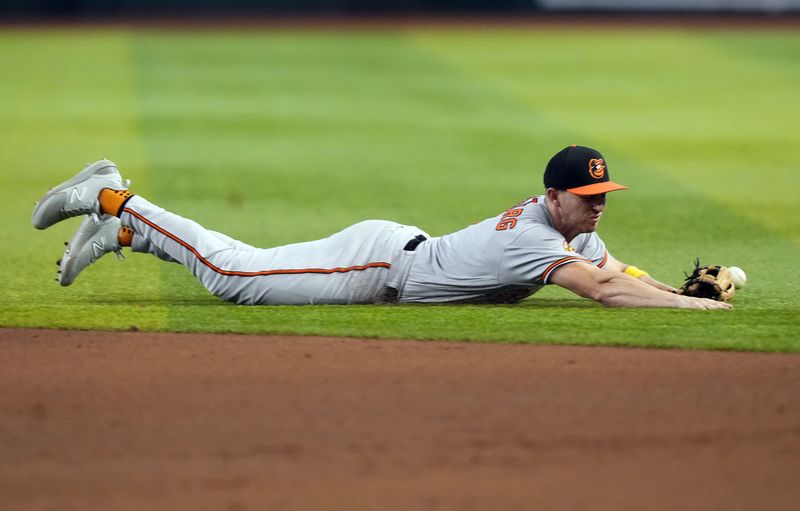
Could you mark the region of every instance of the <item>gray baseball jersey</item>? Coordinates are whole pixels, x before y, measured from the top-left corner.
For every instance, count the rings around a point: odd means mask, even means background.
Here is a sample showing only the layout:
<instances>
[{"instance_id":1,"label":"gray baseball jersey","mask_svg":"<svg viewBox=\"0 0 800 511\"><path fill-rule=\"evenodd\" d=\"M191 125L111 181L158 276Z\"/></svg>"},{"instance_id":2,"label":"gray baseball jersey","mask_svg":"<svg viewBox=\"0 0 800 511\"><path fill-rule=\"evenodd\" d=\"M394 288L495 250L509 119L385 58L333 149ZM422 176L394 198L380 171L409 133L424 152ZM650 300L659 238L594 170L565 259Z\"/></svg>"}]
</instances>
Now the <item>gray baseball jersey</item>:
<instances>
[{"instance_id":1,"label":"gray baseball jersey","mask_svg":"<svg viewBox=\"0 0 800 511\"><path fill-rule=\"evenodd\" d=\"M399 298L399 302L448 302L513 303L533 294L545 285L553 271L561 266L579 261L587 262L601 267L605 264L608 256L604 243L596 233L583 233L568 241L554 227L543 195L524 200L501 214L451 234L429 240L418 247Z\"/></svg>"}]
</instances>

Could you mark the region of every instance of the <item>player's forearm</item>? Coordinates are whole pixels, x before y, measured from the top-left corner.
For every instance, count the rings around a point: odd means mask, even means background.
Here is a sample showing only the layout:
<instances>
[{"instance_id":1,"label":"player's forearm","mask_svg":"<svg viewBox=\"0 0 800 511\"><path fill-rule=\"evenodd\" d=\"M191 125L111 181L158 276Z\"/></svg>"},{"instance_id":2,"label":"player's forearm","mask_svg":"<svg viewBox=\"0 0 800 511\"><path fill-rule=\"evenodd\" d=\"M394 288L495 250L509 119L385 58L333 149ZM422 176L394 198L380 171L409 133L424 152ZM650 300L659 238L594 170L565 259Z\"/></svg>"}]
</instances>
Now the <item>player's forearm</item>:
<instances>
[{"instance_id":1,"label":"player's forearm","mask_svg":"<svg viewBox=\"0 0 800 511\"><path fill-rule=\"evenodd\" d=\"M675 288L667 284L665 284L655 279L648 275L642 275L639 280L649 285L658 289L672 293L673 293L677 290Z\"/></svg>"},{"instance_id":2,"label":"player's forearm","mask_svg":"<svg viewBox=\"0 0 800 511\"><path fill-rule=\"evenodd\" d=\"M612 274L621 272L627 275L629 275L654 288L672 293L676 293L678 290L671 286L658 281L653 278L646 272L634 266L621 262L609 255L608 260L603 269ZM720 292L720 287L715 285L714 291L707 295L703 293L699 294L701 296L712 296L716 299L720 299L722 295L718 298L715 293ZM722 274L727 276L722 281L722 288L727 290L730 284L726 273ZM712 279L716 282L717 276L715 269ZM729 297L732 293L726 291L724 296ZM690 292L685 294L699 296L694 292ZM699 267L696 271L700 271Z\"/></svg>"},{"instance_id":3,"label":"player's forearm","mask_svg":"<svg viewBox=\"0 0 800 511\"><path fill-rule=\"evenodd\" d=\"M690 308L690 304L686 302L686 297L672 293L668 289L664 289L647 281L645 276L635 278L625 274L610 274L607 279L598 286L596 296L592 297L604 305L612 307L657 307ZM657 284L661 284L651 278Z\"/></svg>"},{"instance_id":4,"label":"player's forearm","mask_svg":"<svg viewBox=\"0 0 800 511\"><path fill-rule=\"evenodd\" d=\"M706 298L700 298L681 295L655 288L641 281L623 274L611 278L608 282L609 286L605 286L601 302L605 305L615 307L664 307L705 310L718 309L731 309L731 304Z\"/></svg>"},{"instance_id":5,"label":"player's forearm","mask_svg":"<svg viewBox=\"0 0 800 511\"><path fill-rule=\"evenodd\" d=\"M708 299L691 297L677 294L663 290L627 274L614 271L603 271L587 263L576 262L562 266L550 276L550 282L565 288L581 296L595 300L607 306L614 307L658 307L704 309L721 309L730 308L729 304Z\"/></svg>"},{"instance_id":6,"label":"player's forearm","mask_svg":"<svg viewBox=\"0 0 800 511\"><path fill-rule=\"evenodd\" d=\"M614 265L607 265L607 267L611 272L615 271L622 272L631 276L646 284L658 289L669 292L674 293L676 289L653 278L646 272L634 266L615 260L613 260Z\"/></svg>"},{"instance_id":7,"label":"player's forearm","mask_svg":"<svg viewBox=\"0 0 800 511\"><path fill-rule=\"evenodd\" d=\"M612 274L604 279L599 288L597 300L607 306L614 307L640 308L645 307L660 307L694 309L727 309L731 308L730 304L705 298L698 298L681 295L656 288L641 281L625 274Z\"/></svg>"}]
</instances>

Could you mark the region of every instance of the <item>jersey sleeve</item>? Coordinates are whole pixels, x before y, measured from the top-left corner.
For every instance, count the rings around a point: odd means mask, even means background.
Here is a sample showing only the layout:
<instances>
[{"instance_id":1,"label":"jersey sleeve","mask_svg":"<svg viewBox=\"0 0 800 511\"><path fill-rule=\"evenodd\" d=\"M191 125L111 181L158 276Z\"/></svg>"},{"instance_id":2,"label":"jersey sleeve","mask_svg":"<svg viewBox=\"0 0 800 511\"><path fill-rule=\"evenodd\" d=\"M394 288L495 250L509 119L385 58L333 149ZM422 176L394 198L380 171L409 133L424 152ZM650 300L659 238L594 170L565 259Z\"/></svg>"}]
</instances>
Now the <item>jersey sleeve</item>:
<instances>
[{"instance_id":1,"label":"jersey sleeve","mask_svg":"<svg viewBox=\"0 0 800 511\"><path fill-rule=\"evenodd\" d=\"M500 266L498 270L498 280L505 285L517 285L546 284L553 271L561 266L575 262L582 262L591 263L591 261L570 247L559 233L550 227L539 224L526 230L507 246L500 261Z\"/></svg>"},{"instance_id":2,"label":"jersey sleeve","mask_svg":"<svg viewBox=\"0 0 800 511\"><path fill-rule=\"evenodd\" d=\"M578 253L596 266L602 268L608 260L608 253L605 244L602 239L598 236L596 232L579 234L572 242L572 244Z\"/></svg>"}]
</instances>

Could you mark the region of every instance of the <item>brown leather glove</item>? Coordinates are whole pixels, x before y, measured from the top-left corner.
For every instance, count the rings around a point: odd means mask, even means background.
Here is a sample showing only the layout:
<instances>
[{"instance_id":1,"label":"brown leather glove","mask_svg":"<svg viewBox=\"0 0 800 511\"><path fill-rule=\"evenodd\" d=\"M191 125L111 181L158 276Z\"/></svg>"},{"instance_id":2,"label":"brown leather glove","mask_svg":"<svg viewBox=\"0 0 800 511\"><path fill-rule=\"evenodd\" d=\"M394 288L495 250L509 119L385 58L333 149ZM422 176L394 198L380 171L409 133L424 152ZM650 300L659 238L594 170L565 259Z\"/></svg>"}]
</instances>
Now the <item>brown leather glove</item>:
<instances>
[{"instance_id":1,"label":"brown leather glove","mask_svg":"<svg viewBox=\"0 0 800 511\"><path fill-rule=\"evenodd\" d=\"M696 259L693 274L689 275L682 286L678 291L679 294L696 297L709 298L719 301L728 302L733 296L735 292L732 273L724 266L714 265L700 266L699 259Z\"/></svg>"}]
</instances>

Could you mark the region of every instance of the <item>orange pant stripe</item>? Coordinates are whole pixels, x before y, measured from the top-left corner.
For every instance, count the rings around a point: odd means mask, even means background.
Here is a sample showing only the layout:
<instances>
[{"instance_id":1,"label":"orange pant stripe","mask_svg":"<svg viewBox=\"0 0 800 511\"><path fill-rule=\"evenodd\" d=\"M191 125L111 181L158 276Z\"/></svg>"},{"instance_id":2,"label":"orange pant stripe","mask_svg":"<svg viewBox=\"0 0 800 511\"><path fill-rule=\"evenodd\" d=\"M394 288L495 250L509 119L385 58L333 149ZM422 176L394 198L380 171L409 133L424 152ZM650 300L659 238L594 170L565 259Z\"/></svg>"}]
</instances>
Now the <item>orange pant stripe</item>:
<instances>
[{"instance_id":1,"label":"orange pant stripe","mask_svg":"<svg viewBox=\"0 0 800 511\"><path fill-rule=\"evenodd\" d=\"M183 240L171 233L156 225L141 215L131 209L126 207L123 211L128 213L145 223L165 236L176 242L188 250L203 264L218 273L223 275L247 277L274 275L301 274L327 274L344 273L352 271L363 271L372 268L381 268L390 269L392 264L385 262L372 262L362 265L346 267L324 268L288 269L266 270L247 272L227 270L219 268L206 259L193 247Z\"/></svg>"}]
</instances>

